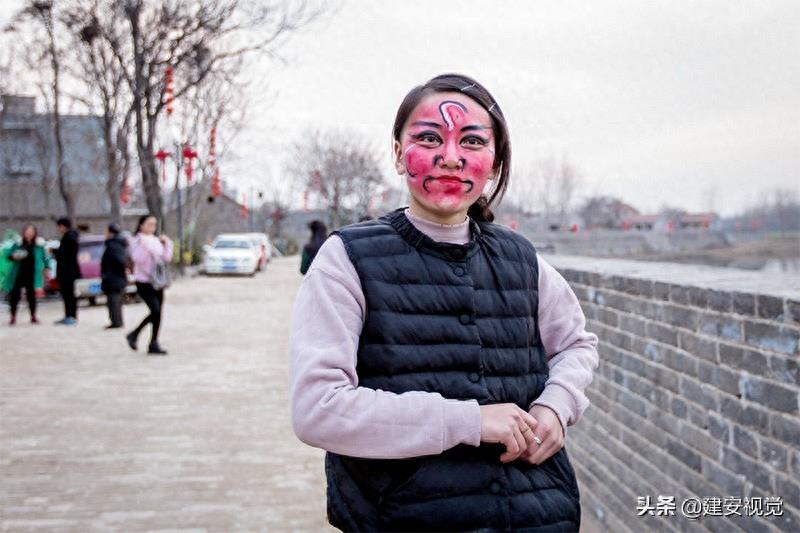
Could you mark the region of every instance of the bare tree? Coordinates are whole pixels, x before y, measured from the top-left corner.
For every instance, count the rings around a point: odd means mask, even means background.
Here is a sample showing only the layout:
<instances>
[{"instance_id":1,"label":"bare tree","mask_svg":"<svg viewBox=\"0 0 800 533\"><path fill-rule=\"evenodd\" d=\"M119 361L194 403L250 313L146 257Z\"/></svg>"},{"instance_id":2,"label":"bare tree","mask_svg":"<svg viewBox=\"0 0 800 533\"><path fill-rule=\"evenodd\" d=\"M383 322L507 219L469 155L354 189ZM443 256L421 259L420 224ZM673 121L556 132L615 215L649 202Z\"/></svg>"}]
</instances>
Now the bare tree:
<instances>
[{"instance_id":1,"label":"bare tree","mask_svg":"<svg viewBox=\"0 0 800 533\"><path fill-rule=\"evenodd\" d=\"M21 36L27 27L34 36L27 44L26 59L31 62L30 69L41 72L46 71L50 74L45 87L42 91L51 124L54 147L55 169L57 183L66 208L66 215L72 219L75 214L73 193L67 184L61 114L62 94L61 85L63 68L62 63L65 52L59 40L63 33L63 29L60 25L60 19L62 4L56 5L53 0L27 0L26 4L15 16L7 29ZM47 64L46 70L40 68Z\"/></svg>"},{"instance_id":2,"label":"bare tree","mask_svg":"<svg viewBox=\"0 0 800 533\"><path fill-rule=\"evenodd\" d=\"M167 66L173 67L175 74L175 99L179 100L195 87L202 84L213 72L225 69L232 59L269 53L280 44L281 39L317 17L322 10L309 8L307 4L287 0L278 4L263 2L244 2L240 0L125 0L121 2L106 1L108 9L119 9L129 25L126 43L112 36L109 41L121 64L126 68L125 78L130 88L135 129L135 144L148 208L159 216L163 211L160 186L154 157L156 137L159 118L166 104L164 97L164 71Z\"/></svg>"},{"instance_id":3,"label":"bare tree","mask_svg":"<svg viewBox=\"0 0 800 533\"><path fill-rule=\"evenodd\" d=\"M576 192L583 180L581 175L576 168L566 157L558 158L552 156L535 161L514 174L511 186L514 193L514 205L523 212L529 214L537 210L541 212L545 220L549 223L555 221L562 222L574 203Z\"/></svg>"},{"instance_id":4,"label":"bare tree","mask_svg":"<svg viewBox=\"0 0 800 533\"><path fill-rule=\"evenodd\" d=\"M370 199L376 196L383 183L380 163L376 150L357 134L341 131L309 131L295 142L290 152L290 158L286 163L287 171L297 179L304 181L306 187L328 208L330 225L334 227L357 220L360 216L368 214Z\"/></svg>"}]
</instances>

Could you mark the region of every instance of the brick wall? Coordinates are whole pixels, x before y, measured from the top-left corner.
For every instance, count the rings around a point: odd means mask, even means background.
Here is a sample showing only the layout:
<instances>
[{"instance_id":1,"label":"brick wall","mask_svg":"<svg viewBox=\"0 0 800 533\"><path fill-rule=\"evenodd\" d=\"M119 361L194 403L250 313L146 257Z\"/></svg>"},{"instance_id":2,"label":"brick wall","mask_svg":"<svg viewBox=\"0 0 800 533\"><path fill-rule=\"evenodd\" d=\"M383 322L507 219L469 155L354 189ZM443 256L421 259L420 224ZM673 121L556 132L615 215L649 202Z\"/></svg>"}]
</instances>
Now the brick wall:
<instances>
[{"instance_id":1,"label":"brick wall","mask_svg":"<svg viewBox=\"0 0 800 533\"><path fill-rule=\"evenodd\" d=\"M672 530L751 531L800 531L800 426L799 399L800 275L772 278L758 273L706 267L562 256L544 256L564 275L579 298L587 318L587 329L599 335L600 365L587 392L592 404L568 435L567 450L578 475L584 512L591 514L610 531ZM681 504L688 497L732 497L743 498L781 496L783 516L705 516L693 521L681 515ZM676 516L637 516L637 496L649 496L655 501L659 495L675 496Z\"/></svg>"}]
</instances>

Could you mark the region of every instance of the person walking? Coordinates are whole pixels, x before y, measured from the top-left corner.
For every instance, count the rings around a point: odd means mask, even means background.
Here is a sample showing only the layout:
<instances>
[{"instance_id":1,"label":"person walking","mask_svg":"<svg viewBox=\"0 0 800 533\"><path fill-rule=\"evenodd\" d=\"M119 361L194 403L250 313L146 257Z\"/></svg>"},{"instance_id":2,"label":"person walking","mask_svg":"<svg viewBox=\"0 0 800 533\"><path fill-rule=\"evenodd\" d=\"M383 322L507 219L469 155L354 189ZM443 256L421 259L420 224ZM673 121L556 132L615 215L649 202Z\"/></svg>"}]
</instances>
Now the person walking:
<instances>
[{"instance_id":1,"label":"person walking","mask_svg":"<svg viewBox=\"0 0 800 533\"><path fill-rule=\"evenodd\" d=\"M101 260L101 289L106 295L110 323L105 329L123 328L123 312L122 299L126 288L128 284L127 269L129 257L127 240L120 235L122 229L115 223L110 223L106 229L105 234L105 248Z\"/></svg>"},{"instance_id":2,"label":"person walking","mask_svg":"<svg viewBox=\"0 0 800 533\"><path fill-rule=\"evenodd\" d=\"M149 309L149 313L134 330L126 336L129 347L136 352L139 334L148 323L152 325L148 354L153 355L166 355L167 351L160 346L158 338L162 318L164 299L164 287L158 286L155 278L157 263L163 262L168 264L172 257L173 249L173 242L165 235L156 236L157 224L157 218L151 214L140 217L134 236L129 241L130 255L134 266L133 273L138 293Z\"/></svg>"},{"instance_id":3,"label":"person walking","mask_svg":"<svg viewBox=\"0 0 800 533\"><path fill-rule=\"evenodd\" d=\"M64 303L65 317L55 322L56 324L67 325L75 325L77 321L77 298L75 292L75 281L81 278L81 274L78 259L79 235L72 227L72 221L68 218L59 218L56 223L58 232L61 236L60 244L54 253L56 260L56 276L59 286L59 290Z\"/></svg>"},{"instance_id":4,"label":"person walking","mask_svg":"<svg viewBox=\"0 0 800 533\"><path fill-rule=\"evenodd\" d=\"M18 306L21 299L21 293L24 288L30 313L30 321L34 324L40 323L36 316L37 306L37 292L43 290L44 282L44 274L47 269L45 248L43 239L39 237L37 228L33 224L27 224L23 229L19 240L5 251L6 258L11 261L11 269L3 280L3 289L8 295L10 314L9 325L15 325Z\"/></svg>"},{"instance_id":5,"label":"person walking","mask_svg":"<svg viewBox=\"0 0 800 533\"><path fill-rule=\"evenodd\" d=\"M326 226L321 220L314 220L309 223L309 227L311 234L309 241L302 247L300 270L301 274L305 275L310 265L317 253L320 247L326 239L328 235L328 231Z\"/></svg>"},{"instance_id":6,"label":"person walking","mask_svg":"<svg viewBox=\"0 0 800 533\"><path fill-rule=\"evenodd\" d=\"M501 200L510 180L511 148L506 120L496 100L480 82L460 74L442 74L411 90L399 106L392 131L395 166L410 194L410 202L371 220L340 227L323 243L302 282L293 306L289 340L289 397L293 431L302 442L325 450L328 522L345 531L430 531L453 530L579 531L581 511L579 486L565 446L566 427L576 423L590 403L584 392L599 364L597 335L585 330L585 315L567 281L540 256L528 238L496 222L491 207Z\"/></svg>"}]
</instances>

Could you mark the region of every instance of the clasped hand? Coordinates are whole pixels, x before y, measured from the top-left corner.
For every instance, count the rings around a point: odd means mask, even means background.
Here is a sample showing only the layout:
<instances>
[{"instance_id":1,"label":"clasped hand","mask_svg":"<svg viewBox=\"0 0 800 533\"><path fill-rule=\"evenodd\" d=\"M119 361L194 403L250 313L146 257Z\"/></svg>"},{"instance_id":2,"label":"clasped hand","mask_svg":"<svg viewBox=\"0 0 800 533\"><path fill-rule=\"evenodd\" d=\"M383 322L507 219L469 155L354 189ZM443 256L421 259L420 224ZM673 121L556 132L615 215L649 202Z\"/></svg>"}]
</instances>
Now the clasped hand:
<instances>
[{"instance_id":1,"label":"clasped hand","mask_svg":"<svg viewBox=\"0 0 800 533\"><path fill-rule=\"evenodd\" d=\"M534 405L529 413L512 403L481 405L481 442L503 443L507 449L499 458L504 463L519 459L538 465L560 450L564 444L564 431L557 415L551 408L541 405Z\"/></svg>"}]
</instances>

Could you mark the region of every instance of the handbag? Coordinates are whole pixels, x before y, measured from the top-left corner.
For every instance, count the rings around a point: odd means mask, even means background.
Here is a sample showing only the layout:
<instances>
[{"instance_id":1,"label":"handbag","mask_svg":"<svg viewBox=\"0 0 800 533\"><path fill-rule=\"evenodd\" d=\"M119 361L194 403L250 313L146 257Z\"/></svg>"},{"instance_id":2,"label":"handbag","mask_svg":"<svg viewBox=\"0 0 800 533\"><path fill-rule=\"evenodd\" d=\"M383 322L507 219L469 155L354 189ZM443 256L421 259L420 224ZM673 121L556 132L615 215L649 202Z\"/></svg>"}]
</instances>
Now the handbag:
<instances>
[{"instance_id":1,"label":"handbag","mask_svg":"<svg viewBox=\"0 0 800 533\"><path fill-rule=\"evenodd\" d=\"M156 290L159 290L168 287L170 284L170 278L169 269L167 263L161 259L155 259L153 269L151 276L151 283Z\"/></svg>"}]
</instances>

